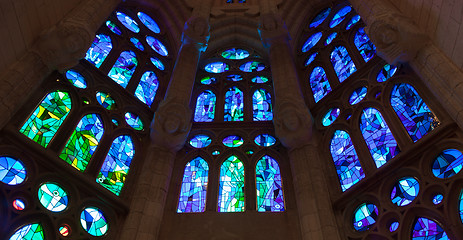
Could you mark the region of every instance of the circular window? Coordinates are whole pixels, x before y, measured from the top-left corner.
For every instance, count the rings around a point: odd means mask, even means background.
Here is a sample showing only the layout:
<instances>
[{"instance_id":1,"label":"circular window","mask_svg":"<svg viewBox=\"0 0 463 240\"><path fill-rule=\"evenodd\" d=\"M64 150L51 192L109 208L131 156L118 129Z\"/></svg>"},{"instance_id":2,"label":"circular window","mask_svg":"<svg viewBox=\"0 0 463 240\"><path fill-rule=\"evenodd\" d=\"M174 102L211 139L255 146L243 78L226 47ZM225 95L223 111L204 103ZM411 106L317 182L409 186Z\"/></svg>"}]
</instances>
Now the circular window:
<instances>
[{"instance_id":1,"label":"circular window","mask_svg":"<svg viewBox=\"0 0 463 240\"><path fill-rule=\"evenodd\" d=\"M43 207L44 207L50 211L55 212L60 212L66 209L68 205L68 195L67 193L62 187L55 183L48 182L43 184L39 187L38 194L38 196L39 200Z\"/></svg>"},{"instance_id":2,"label":"circular window","mask_svg":"<svg viewBox=\"0 0 463 240\"><path fill-rule=\"evenodd\" d=\"M363 203L355 210L353 220L353 226L355 230L360 231L365 231L369 229L373 224L375 224L378 217L378 209L376 205L369 203Z\"/></svg>"},{"instance_id":3,"label":"circular window","mask_svg":"<svg viewBox=\"0 0 463 240\"><path fill-rule=\"evenodd\" d=\"M393 188L391 194L391 198L392 202L398 206L405 206L411 203L417 196L419 192L419 185L418 181L414 178L410 177L406 177L401 179L393 186Z\"/></svg>"}]
</instances>

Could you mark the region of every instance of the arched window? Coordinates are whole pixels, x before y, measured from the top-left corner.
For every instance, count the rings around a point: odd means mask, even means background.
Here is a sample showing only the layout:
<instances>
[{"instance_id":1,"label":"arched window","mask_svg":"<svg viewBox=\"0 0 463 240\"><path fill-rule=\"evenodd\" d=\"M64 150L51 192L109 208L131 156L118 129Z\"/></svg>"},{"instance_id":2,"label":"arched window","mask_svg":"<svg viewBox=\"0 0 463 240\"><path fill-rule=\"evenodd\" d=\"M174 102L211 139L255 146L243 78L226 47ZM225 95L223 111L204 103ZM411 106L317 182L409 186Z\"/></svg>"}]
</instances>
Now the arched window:
<instances>
[{"instance_id":1,"label":"arched window","mask_svg":"<svg viewBox=\"0 0 463 240\"><path fill-rule=\"evenodd\" d=\"M273 119L271 96L265 89L259 89L254 92L253 97L253 119L256 121L269 121Z\"/></svg>"},{"instance_id":2,"label":"arched window","mask_svg":"<svg viewBox=\"0 0 463 240\"><path fill-rule=\"evenodd\" d=\"M184 171L182 183L178 205L177 212L205 212L206 197L208 182L208 177L209 167L207 163L202 157L197 157L192 160L186 164Z\"/></svg>"},{"instance_id":3,"label":"arched window","mask_svg":"<svg viewBox=\"0 0 463 240\"><path fill-rule=\"evenodd\" d=\"M257 162L256 167L256 179L257 201L257 210L260 212L275 212L284 211L284 200L282 183L280 169L278 164L276 160L266 155Z\"/></svg>"},{"instance_id":4,"label":"arched window","mask_svg":"<svg viewBox=\"0 0 463 240\"><path fill-rule=\"evenodd\" d=\"M125 51L120 54L120 55L116 62L108 74L108 76L121 86L125 88L128 84L138 64L138 61L134 52L132 51Z\"/></svg>"},{"instance_id":5,"label":"arched window","mask_svg":"<svg viewBox=\"0 0 463 240\"><path fill-rule=\"evenodd\" d=\"M220 179L218 207L218 212L243 212L245 209L245 189L244 191L245 183L244 179L245 171L244 166L240 159L236 156L232 155L225 160L222 165L220 171Z\"/></svg>"},{"instance_id":6,"label":"arched window","mask_svg":"<svg viewBox=\"0 0 463 240\"><path fill-rule=\"evenodd\" d=\"M357 32L354 38L354 43L358 50L362 56L365 62L367 62L373 58L376 52L376 48L364 31L364 28L360 28Z\"/></svg>"},{"instance_id":7,"label":"arched window","mask_svg":"<svg viewBox=\"0 0 463 240\"><path fill-rule=\"evenodd\" d=\"M416 219L411 235L411 239L414 240L422 240L425 235L427 239L449 239L446 233L440 225L434 221L423 217L421 217Z\"/></svg>"},{"instance_id":8,"label":"arched window","mask_svg":"<svg viewBox=\"0 0 463 240\"><path fill-rule=\"evenodd\" d=\"M97 34L91 46L87 51L85 59L94 65L98 68L100 67L107 57L112 49L112 42L110 37L106 35L102 34Z\"/></svg>"},{"instance_id":9,"label":"arched window","mask_svg":"<svg viewBox=\"0 0 463 240\"><path fill-rule=\"evenodd\" d=\"M316 102L321 101L320 100L330 92L331 92L331 87L329 82L326 76L326 74L323 68L321 67L315 67L312 72L309 79L310 79L310 84L313 94L315 101Z\"/></svg>"},{"instance_id":10,"label":"arched window","mask_svg":"<svg viewBox=\"0 0 463 240\"><path fill-rule=\"evenodd\" d=\"M150 107L153 102L156 94L156 92L159 86L159 82L157 77L155 73L151 71L148 71L143 74L137 87L135 91L135 95L138 99Z\"/></svg>"},{"instance_id":11,"label":"arched window","mask_svg":"<svg viewBox=\"0 0 463 240\"><path fill-rule=\"evenodd\" d=\"M227 91L225 95L224 116L224 121L243 121L244 119L244 111L243 113L244 108L243 93L240 89L235 86L233 86Z\"/></svg>"},{"instance_id":12,"label":"arched window","mask_svg":"<svg viewBox=\"0 0 463 240\"><path fill-rule=\"evenodd\" d=\"M194 119L195 122L211 122L213 121L215 116L216 98L215 94L211 91L207 90L203 92L197 97L196 103Z\"/></svg>"},{"instance_id":13,"label":"arched window","mask_svg":"<svg viewBox=\"0 0 463 240\"><path fill-rule=\"evenodd\" d=\"M337 75L340 82L342 82L346 79L353 73L357 70L355 65L350 56L346 48L342 46L337 46L339 47L335 47L331 54L331 62Z\"/></svg>"}]
</instances>

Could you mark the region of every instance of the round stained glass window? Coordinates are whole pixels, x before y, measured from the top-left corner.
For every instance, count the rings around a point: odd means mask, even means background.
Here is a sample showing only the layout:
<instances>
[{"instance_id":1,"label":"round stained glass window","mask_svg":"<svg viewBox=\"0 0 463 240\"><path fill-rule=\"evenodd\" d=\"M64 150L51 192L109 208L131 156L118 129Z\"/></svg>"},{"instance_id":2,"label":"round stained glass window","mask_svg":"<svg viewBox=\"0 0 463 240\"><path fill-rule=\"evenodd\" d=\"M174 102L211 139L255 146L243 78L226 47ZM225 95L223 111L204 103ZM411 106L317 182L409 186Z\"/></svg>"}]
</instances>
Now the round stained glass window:
<instances>
[{"instance_id":1,"label":"round stained glass window","mask_svg":"<svg viewBox=\"0 0 463 240\"><path fill-rule=\"evenodd\" d=\"M223 62L214 62L207 64L204 68L206 72L213 73L221 73L225 72L229 70L229 65Z\"/></svg>"},{"instance_id":2,"label":"round stained glass window","mask_svg":"<svg viewBox=\"0 0 463 240\"><path fill-rule=\"evenodd\" d=\"M307 66L311 64L315 59L318 54L318 52L311 54L305 61L304 66Z\"/></svg>"},{"instance_id":3,"label":"round stained glass window","mask_svg":"<svg viewBox=\"0 0 463 240\"><path fill-rule=\"evenodd\" d=\"M443 195L441 194L438 194L434 195L434 196L432 200L433 204L438 205L443 201Z\"/></svg>"},{"instance_id":4,"label":"round stained glass window","mask_svg":"<svg viewBox=\"0 0 463 240\"><path fill-rule=\"evenodd\" d=\"M261 134L256 137L254 141L257 145L264 147L268 147L274 145L276 143L276 139L272 136L268 134Z\"/></svg>"},{"instance_id":5,"label":"round stained glass window","mask_svg":"<svg viewBox=\"0 0 463 240\"><path fill-rule=\"evenodd\" d=\"M437 156L432 165L432 171L435 176L442 179L451 177L459 173L463 166L463 154L459 150L453 149L448 149L443 151Z\"/></svg>"},{"instance_id":6,"label":"round stained glass window","mask_svg":"<svg viewBox=\"0 0 463 240\"><path fill-rule=\"evenodd\" d=\"M340 112L341 112L339 108L333 108L329 109L323 118L322 123L323 126L328 126L332 124L337 118L340 114Z\"/></svg>"},{"instance_id":7,"label":"round stained glass window","mask_svg":"<svg viewBox=\"0 0 463 240\"><path fill-rule=\"evenodd\" d=\"M96 98L99 104L104 107L104 108L108 110L112 110L116 108L116 103L115 101L109 94L101 92L97 92L96 94Z\"/></svg>"},{"instance_id":8,"label":"round stained glass window","mask_svg":"<svg viewBox=\"0 0 463 240\"><path fill-rule=\"evenodd\" d=\"M68 70L66 73L66 77L74 86L78 88L85 89L87 86L87 84L84 78L81 74L76 71L72 70Z\"/></svg>"},{"instance_id":9,"label":"round stained glass window","mask_svg":"<svg viewBox=\"0 0 463 240\"><path fill-rule=\"evenodd\" d=\"M310 49L316 45L321 38L322 37L322 33L321 32L317 32L310 36L303 45L301 50L302 52L306 52L310 50Z\"/></svg>"},{"instance_id":10,"label":"round stained glass window","mask_svg":"<svg viewBox=\"0 0 463 240\"><path fill-rule=\"evenodd\" d=\"M229 81L233 81L235 82L243 80L242 76L240 75L229 75L225 78Z\"/></svg>"},{"instance_id":11,"label":"round stained glass window","mask_svg":"<svg viewBox=\"0 0 463 240\"><path fill-rule=\"evenodd\" d=\"M143 130L144 126L143 127L143 123L138 115L135 114L130 112L127 112L125 115L125 119L127 124L136 130Z\"/></svg>"},{"instance_id":12,"label":"round stained glass window","mask_svg":"<svg viewBox=\"0 0 463 240\"><path fill-rule=\"evenodd\" d=\"M146 14L142 12L138 12L137 15L141 22L149 29L153 32L156 33L160 33L160 29L158 25L151 17Z\"/></svg>"},{"instance_id":13,"label":"round stained glass window","mask_svg":"<svg viewBox=\"0 0 463 240\"><path fill-rule=\"evenodd\" d=\"M331 11L331 8L327 8L323 10L322 10L312 21L309 26L311 28L318 27L328 16Z\"/></svg>"},{"instance_id":14,"label":"round stained glass window","mask_svg":"<svg viewBox=\"0 0 463 240\"><path fill-rule=\"evenodd\" d=\"M398 206L405 206L409 204L418 196L419 190L419 185L418 181L414 178L410 177L406 177L401 179L393 186L391 194L391 198L392 202Z\"/></svg>"},{"instance_id":15,"label":"round stained glass window","mask_svg":"<svg viewBox=\"0 0 463 240\"><path fill-rule=\"evenodd\" d=\"M102 236L106 234L108 230L108 225L103 213L100 209L92 207L88 207L83 210L80 217L81 224L84 230L86 230L90 235L95 236Z\"/></svg>"},{"instance_id":16,"label":"round stained glass window","mask_svg":"<svg viewBox=\"0 0 463 240\"><path fill-rule=\"evenodd\" d=\"M345 6L336 13L330 23L330 28L334 28L335 27L343 21L348 13L352 10L350 6Z\"/></svg>"},{"instance_id":17,"label":"round stained glass window","mask_svg":"<svg viewBox=\"0 0 463 240\"><path fill-rule=\"evenodd\" d=\"M209 136L205 135L197 135L190 139L189 143L192 147L197 148L203 148L209 146L212 140Z\"/></svg>"},{"instance_id":18,"label":"round stained glass window","mask_svg":"<svg viewBox=\"0 0 463 240\"><path fill-rule=\"evenodd\" d=\"M12 203L13 208L18 211L21 211L25 209L26 205L24 201L20 199L15 199Z\"/></svg>"},{"instance_id":19,"label":"round stained glass window","mask_svg":"<svg viewBox=\"0 0 463 240\"><path fill-rule=\"evenodd\" d=\"M161 60L159 60L159 59L155 57L151 57L150 59L153 65L157 68L162 71L165 70L165 67Z\"/></svg>"},{"instance_id":20,"label":"round stained glass window","mask_svg":"<svg viewBox=\"0 0 463 240\"><path fill-rule=\"evenodd\" d=\"M367 88L365 87L362 87L355 89L352 93L349 99L349 103L352 105L354 105L358 103L363 100L367 93Z\"/></svg>"},{"instance_id":21,"label":"round stained glass window","mask_svg":"<svg viewBox=\"0 0 463 240\"><path fill-rule=\"evenodd\" d=\"M21 161L18 160L14 158L6 156L0 156L0 181L8 185L16 185L21 184L25 180L27 173L26 169Z\"/></svg>"},{"instance_id":22,"label":"round stained glass window","mask_svg":"<svg viewBox=\"0 0 463 240\"><path fill-rule=\"evenodd\" d=\"M253 78L252 77L251 82L256 83L265 83L269 81L269 79L267 77L263 76L257 76Z\"/></svg>"},{"instance_id":23,"label":"round stained glass window","mask_svg":"<svg viewBox=\"0 0 463 240\"><path fill-rule=\"evenodd\" d=\"M126 28L135 33L138 33L140 29L136 21L135 21L130 17L124 13L120 12L116 12L117 17L118 19Z\"/></svg>"},{"instance_id":24,"label":"round stained glass window","mask_svg":"<svg viewBox=\"0 0 463 240\"><path fill-rule=\"evenodd\" d=\"M48 182L43 184L39 187L38 194L38 198L43 207L44 207L50 211L55 212L60 212L66 209L68 205L68 195L66 191L57 184L55 183Z\"/></svg>"},{"instance_id":25,"label":"round stained glass window","mask_svg":"<svg viewBox=\"0 0 463 240\"><path fill-rule=\"evenodd\" d=\"M228 147L237 147L241 146L244 142L244 141L241 137L234 135L230 135L232 136L227 136L227 137L223 139L223 144Z\"/></svg>"},{"instance_id":26,"label":"round stained glass window","mask_svg":"<svg viewBox=\"0 0 463 240\"><path fill-rule=\"evenodd\" d=\"M64 224L60 226L59 229L59 233L64 237L66 237L70 235L71 229L69 226L70 225Z\"/></svg>"},{"instance_id":27,"label":"round stained glass window","mask_svg":"<svg viewBox=\"0 0 463 240\"><path fill-rule=\"evenodd\" d=\"M380 82L384 82L388 80L390 78L396 73L397 69L397 67L392 65L386 64L381 70L378 74L377 77L377 81Z\"/></svg>"},{"instance_id":28,"label":"round stained glass window","mask_svg":"<svg viewBox=\"0 0 463 240\"><path fill-rule=\"evenodd\" d=\"M398 229L399 225L400 224L396 221L392 223L391 222L389 229L390 232L394 232Z\"/></svg>"},{"instance_id":29,"label":"round stained glass window","mask_svg":"<svg viewBox=\"0 0 463 240\"><path fill-rule=\"evenodd\" d=\"M240 66L240 70L244 72L256 72L263 71L265 69L265 65L262 63L256 61L253 61L245 63Z\"/></svg>"},{"instance_id":30,"label":"round stained glass window","mask_svg":"<svg viewBox=\"0 0 463 240\"><path fill-rule=\"evenodd\" d=\"M106 26L114 33L118 35L121 35L122 33L121 31L114 22L108 20L106 23Z\"/></svg>"},{"instance_id":31,"label":"round stained glass window","mask_svg":"<svg viewBox=\"0 0 463 240\"><path fill-rule=\"evenodd\" d=\"M155 38L151 36L147 36L146 38L146 42L150 45L152 49L160 55L163 56L168 56L168 51L167 49L162 42Z\"/></svg>"},{"instance_id":32,"label":"round stained glass window","mask_svg":"<svg viewBox=\"0 0 463 240\"><path fill-rule=\"evenodd\" d=\"M211 84L216 83L216 78L211 77L207 76L203 78L199 81L203 84L207 85Z\"/></svg>"},{"instance_id":33,"label":"round stained glass window","mask_svg":"<svg viewBox=\"0 0 463 240\"><path fill-rule=\"evenodd\" d=\"M242 49L236 48L232 48L222 52L221 56L227 59L238 60L239 60L247 58L250 55L248 51Z\"/></svg>"},{"instance_id":34,"label":"round stained glass window","mask_svg":"<svg viewBox=\"0 0 463 240\"><path fill-rule=\"evenodd\" d=\"M353 220L353 226L355 230L360 231L365 231L369 229L373 224L375 224L378 217L379 212L377 206L373 204L369 203L363 203L355 210Z\"/></svg>"}]
</instances>

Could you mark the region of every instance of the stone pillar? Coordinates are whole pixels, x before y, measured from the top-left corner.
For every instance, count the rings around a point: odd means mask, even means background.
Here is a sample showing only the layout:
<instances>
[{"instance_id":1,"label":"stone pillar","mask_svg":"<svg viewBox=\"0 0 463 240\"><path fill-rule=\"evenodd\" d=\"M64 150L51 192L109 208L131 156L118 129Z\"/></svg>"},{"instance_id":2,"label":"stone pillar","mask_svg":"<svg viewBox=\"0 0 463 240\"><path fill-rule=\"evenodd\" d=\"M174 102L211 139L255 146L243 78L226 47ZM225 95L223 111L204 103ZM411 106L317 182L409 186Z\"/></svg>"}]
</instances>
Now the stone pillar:
<instances>
[{"instance_id":1,"label":"stone pillar","mask_svg":"<svg viewBox=\"0 0 463 240\"><path fill-rule=\"evenodd\" d=\"M259 30L264 45L269 48L269 55L275 94L274 122L276 134L280 140L288 149L299 216L301 231L303 240L335 240L340 239L328 191L328 186L322 168L321 159L318 154L317 142L312 135L313 121L310 113L304 102L298 81L297 73L289 42L289 34L281 18L273 13L262 14Z\"/></svg>"},{"instance_id":2,"label":"stone pillar","mask_svg":"<svg viewBox=\"0 0 463 240\"><path fill-rule=\"evenodd\" d=\"M352 5L363 19L367 26L366 31L372 42L376 45L378 55L391 64L404 63L408 63L421 78L423 81L456 123L463 129L463 72L450 60L431 42L429 37L414 24L412 20L403 14L388 1L380 0L350 0Z\"/></svg>"},{"instance_id":3,"label":"stone pillar","mask_svg":"<svg viewBox=\"0 0 463 240\"><path fill-rule=\"evenodd\" d=\"M83 58L87 50L91 45L95 36L96 31L113 10L119 4L120 0L88 0L81 4L77 7L59 23L43 33L27 53L9 68L0 74L0 113L0 128L1 130L21 105L23 105L30 93L34 91L51 72L55 70L63 71L78 64L79 60Z\"/></svg>"},{"instance_id":4,"label":"stone pillar","mask_svg":"<svg viewBox=\"0 0 463 240\"><path fill-rule=\"evenodd\" d=\"M156 112L151 127L151 143L138 180L131 204L129 216L125 219L125 225L122 229L120 239L126 240L131 239L135 240L158 239L158 235L162 221L166 198L168 191L176 153L183 147L191 127L192 112L189 107L193 87L201 51L206 49L209 36L209 27L208 20L203 17L192 17L187 22L184 29L181 46L166 95Z\"/></svg>"}]
</instances>

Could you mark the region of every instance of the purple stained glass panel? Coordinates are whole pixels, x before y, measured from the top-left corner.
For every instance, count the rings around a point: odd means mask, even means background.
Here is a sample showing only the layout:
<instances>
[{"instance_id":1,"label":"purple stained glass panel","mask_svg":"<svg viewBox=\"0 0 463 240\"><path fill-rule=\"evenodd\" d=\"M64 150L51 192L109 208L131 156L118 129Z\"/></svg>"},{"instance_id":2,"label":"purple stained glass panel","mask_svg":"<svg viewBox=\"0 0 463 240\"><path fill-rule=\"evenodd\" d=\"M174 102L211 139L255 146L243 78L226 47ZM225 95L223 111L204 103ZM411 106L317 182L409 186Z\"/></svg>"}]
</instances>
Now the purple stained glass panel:
<instances>
[{"instance_id":1,"label":"purple stained glass panel","mask_svg":"<svg viewBox=\"0 0 463 240\"><path fill-rule=\"evenodd\" d=\"M214 120L215 112L216 100L216 96L212 91L208 90L202 92L197 98L195 111L194 120L196 122L211 122Z\"/></svg>"},{"instance_id":2,"label":"purple stained glass panel","mask_svg":"<svg viewBox=\"0 0 463 240\"><path fill-rule=\"evenodd\" d=\"M434 221L426 218L417 218L411 234L411 239L414 240L449 240L449 239L446 233L440 225Z\"/></svg>"},{"instance_id":3,"label":"purple stained glass panel","mask_svg":"<svg viewBox=\"0 0 463 240\"><path fill-rule=\"evenodd\" d=\"M208 182L208 173L209 169L208 164L204 159L200 157L196 157L196 158L187 163L185 167L179 199L177 211L178 213L193 212L204 212L205 210L206 198Z\"/></svg>"},{"instance_id":4,"label":"purple stained glass panel","mask_svg":"<svg viewBox=\"0 0 463 240\"><path fill-rule=\"evenodd\" d=\"M325 70L321 67L315 67L312 72L309 79L312 91L315 101L316 102L320 101L323 97L325 97L328 93L332 91L331 87L326 75Z\"/></svg>"},{"instance_id":5,"label":"purple stained glass panel","mask_svg":"<svg viewBox=\"0 0 463 240\"><path fill-rule=\"evenodd\" d=\"M121 86L125 88L128 84L138 64L138 61L134 52L130 51L123 51L117 60L108 74L108 76Z\"/></svg>"},{"instance_id":6,"label":"purple stained glass panel","mask_svg":"<svg viewBox=\"0 0 463 240\"><path fill-rule=\"evenodd\" d=\"M357 32L354 38L354 43L358 50L362 56L365 62L367 62L373 58L376 53L376 48L367 35L364 30L364 28L360 28Z\"/></svg>"},{"instance_id":7,"label":"purple stained glass panel","mask_svg":"<svg viewBox=\"0 0 463 240\"><path fill-rule=\"evenodd\" d=\"M279 212L284 211L284 199L282 183L279 165L276 160L266 155L257 162L256 167L256 180L257 202L257 208L258 212Z\"/></svg>"},{"instance_id":8,"label":"purple stained glass panel","mask_svg":"<svg viewBox=\"0 0 463 240\"><path fill-rule=\"evenodd\" d=\"M331 54L331 62L338 77L340 82L342 82L346 79L353 73L357 70L355 65L348 53L347 49L345 47L341 46L336 46L338 47L335 47Z\"/></svg>"},{"instance_id":9,"label":"purple stained glass panel","mask_svg":"<svg viewBox=\"0 0 463 240\"><path fill-rule=\"evenodd\" d=\"M98 68L99 68L106 58L112 49L112 42L110 37L102 34L98 34L95 38L91 46L88 50L86 54L85 59Z\"/></svg>"}]
</instances>

